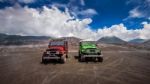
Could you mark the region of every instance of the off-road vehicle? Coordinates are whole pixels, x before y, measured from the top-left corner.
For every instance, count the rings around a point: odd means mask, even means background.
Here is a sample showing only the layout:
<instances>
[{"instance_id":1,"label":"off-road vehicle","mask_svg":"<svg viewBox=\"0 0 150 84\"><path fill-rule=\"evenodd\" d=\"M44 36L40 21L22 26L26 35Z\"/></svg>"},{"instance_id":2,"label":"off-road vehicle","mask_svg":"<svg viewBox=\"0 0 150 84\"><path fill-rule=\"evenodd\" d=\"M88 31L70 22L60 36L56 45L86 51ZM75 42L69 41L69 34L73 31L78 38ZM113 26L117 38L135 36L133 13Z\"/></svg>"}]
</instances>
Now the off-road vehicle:
<instances>
[{"instance_id":1,"label":"off-road vehicle","mask_svg":"<svg viewBox=\"0 0 150 84\"><path fill-rule=\"evenodd\" d=\"M101 50L98 48L96 43L91 41L81 41L79 44L79 61L81 62L89 60L94 60L95 61L102 62L103 60L102 53L101 55Z\"/></svg>"},{"instance_id":2,"label":"off-road vehicle","mask_svg":"<svg viewBox=\"0 0 150 84\"><path fill-rule=\"evenodd\" d=\"M66 58L68 58L68 45L67 41L66 41L63 39L53 39L55 40L51 40L49 43L48 47L44 53L43 54L42 59L42 63L47 63L49 61L53 60L57 60L61 62L61 63L65 63L66 62Z\"/></svg>"}]
</instances>

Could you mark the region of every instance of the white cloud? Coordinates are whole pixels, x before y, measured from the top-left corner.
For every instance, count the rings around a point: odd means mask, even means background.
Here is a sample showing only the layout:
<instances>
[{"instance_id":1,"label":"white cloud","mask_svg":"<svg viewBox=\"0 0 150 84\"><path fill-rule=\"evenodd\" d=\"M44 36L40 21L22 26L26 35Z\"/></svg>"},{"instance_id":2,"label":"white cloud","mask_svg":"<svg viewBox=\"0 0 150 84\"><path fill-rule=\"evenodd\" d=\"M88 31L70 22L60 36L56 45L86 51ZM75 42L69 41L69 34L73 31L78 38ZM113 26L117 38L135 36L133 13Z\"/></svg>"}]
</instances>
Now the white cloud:
<instances>
[{"instance_id":1,"label":"white cloud","mask_svg":"<svg viewBox=\"0 0 150 84\"><path fill-rule=\"evenodd\" d=\"M13 3L17 1L18 0L0 0L0 2L4 3L3 2Z\"/></svg>"},{"instance_id":2,"label":"white cloud","mask_svg":"<svg viewBox=\"0 0 150 84\"><path fill-rule=\"evenodd\" d=\"M50 6L54 6L60 8L66 8L68 6L66 4L54 3Z\"/></svg>"},{"instance_id":3,"label":"white cloud","mask_svg":"<svg viewBox=\"0 0 150 84\"><path fill-rule=\"evenodd\" d=\"M82 16L84 18L88 18L86 17L90 18L97 14L98 14L96 10L91 8L89 8L85 9L85 0L70 0L68 4L67 5L68 9L69 8L71 14L75 16L75 17L79 17ZM83 8L80 8L81 7Z\"/></svg>"},{"instance_id":4,"label":"white cloud","mask_svg":"<svg viewBox=\"0 0 150 84\"><path fill-rule=\"evenodd\" d=\"M71 20L74 19L74 18L70 16L69 12L67 10L64 12L62 12L55 7L54 7L50 9L46 7L43 7L43 11L41 13L37 10L32 8L24 7L26 8L18 8L16 9L12 7L11 7L0 10L0 33L16 34L27 35L47 35L57 37L66 36L70 36L70 35L79 37L87 39L88 38L87 35L90 35L91 38L93 34L92 30L90 30L88 24L93 20L89 19L77 20L79 19Z\"/></svg>"},{"instance_id":5,"label":"white cloud","mask_svg":"<svg viewBox=\"0 0 150 84\"><path fill-rule=\"evenodd\" d=\"M123 19L123 21L127 20L131 18L140 18L144 17L144 14L138 10L138 7L135 8L129 11L129 16L127 18Z\"/></svg>"},{"instance_id":6,"label":"white cloud","mask_svg":"<svg viewBox=\"0 0 150 84\"><path fill-rule=\"evenodd\" d=\"M3 2L3 0L0 0L0 2Z\"/></svg>"},{"instance_id":7,"label":"white cloud","mask_svg":"<svg viewBox=\"0 0 150 84\"><path fill-rule=\"evenodd\" d=\"M146 25L144 24L148 24L149 23L145 21L140 24Z\"/></svg>"},{"instance_id":8,"label":"white cloud","mask_svg":"<svg viewBox=\"0 0 150 84\"><path fill-rule=\"evenodd\" d=\"M75 7L71 10L71 14L72 14L76 17L80 16L80 14L83 18L90 17L90 18L93 17L93 16L98 14L96 10L89 8L90 9L80 10L79 9L77 6Z\"/></svg>"},{"instance_id":9,"label":"white cloud","mask_svg":"<svg viewBox=\"0 0 150 84\"><path fill-rule=\"evenodd\" d=\"M37 0L0 0L0 2L5 2L10 3L14 3L14 4L18 2L25 3L26 3L26 4L35 2Z\"/></svg>"},{"instance_id":10,"label":"white cloud","mask_svg":"<svg viewBox=\"0 0 150 84\"><path fill-rule=\"evenodd\" d=\"M85 1L84 0L80 0L81 5L84 6L85 6Z\"/></svg>"},{"instance_id":11,"label":"white cloud","mask_svg":"<svg viewBox=\"0 0 150 84\"><path fill-rule=\"evenodd\" d=\"M36 1L34 0L18 0L19 2L24 3L32 3Z\"/></svg>"},{"instance_id":12,"label":"white cloud","mask_svg":"<svg viewBox=\"0 0 150 84\"><path fill-rule=\"evenodd\" d=\"M103 29L99 29L98 32L98 36L102 36L100 37L107 36L116 36L124 40L129 40L134 38L138 38L139 34L137 31L138 30L127 30L127 28L122 24L118 24L120 25L112 25L112 26L108 28L106 27Z\"/></svg>"},{"instance_id":13,"label":"white cloud","mask_svg":"<svg viewBox=\"0 0 150 84\"><path fill-rule=\"evenodd\" d=\"M142 13L140 12L139 12L138 8L135 8L128 13L130 14L129 17L136 18L141 18L142 17Z\"/></svg>"},{"instance_id":14,"label":"white cloud","mask_svg":"<svg viewBox=\"0 0 150 84\"><path fill-rule=\"evenodd\" d=\"M139 30L140 34L140 37L144 39L150 39L150 24L146 23L148 24L144 24L144 28L140 31Z\"/></svg>"},{"instance_id":15,"label":"white cloud","mask_svg":"<svg viewBox=\"0 0 150 84\"><path fill-rule=\"evenodd\" d=\"M129 0L125 3L128 5L131 5L135 7L133 9L129 11L129 16L125 19L123 20L125 20L133 18L143 18L148 19L150 16L150 10L149 12L150 8L150 0Z\"/></svg>"},{"instance_id":16,"label":"white cloud","mask_svg":"<svg viewBox=\"0 0 150 84\"><path fill-rule=\"evenodd\" d=\"M26 7L22 8L16 7L18 8L11 7L7 7L9 8L1 9L0 12L0 33L14 34L27 35L42 35L58 37L71 36L80 37L78 38L87 39L91 39L96 40L103 36L116 36L122 39L127 40L133 39L136 38L150 39L150 24L148 23L142 24L145 26L141 29L131 30L127 30L127 29L123 24L113 25L110 27L99 28L97 31L93 31L90 27L89 24L93 21L89 18L81 20L80 20L71 16L67 9L66 10L65 12L61 12L60 10L55 7L50 8L44 7L43 6L43 11L40 12L36 9Z\"/></svg>"},{"instance_id":17,"label":"white cloud","mask_svg":"<svg viewBox=\"0 0 150 84\"><path fill-rule=\"evenodd\" d=\"M91 16L98 14L96 11L97 10L91 9L85 9L87 10L80 11L76 14L78 14L82 15Z\"/></svg>"},{"instance_id":18,"label":"white cloud","mask_svg":"<svg viewBox=\"0 0 150 84\"><path fill-rule=\"evenodd\" d=\"M112 26L108 28L106 27L103 29L99 29L97 34L97 38L99 36L103 37L104 36L116 36L122 39L127 41L132 39L139 38L146 39L150 39L150 24L146 23L148 22L143 22L144 24L143 23L144 27L142 29L130 30L129 30L122 24L116 25L112 25Z\"/></svg>"}]
</instances>

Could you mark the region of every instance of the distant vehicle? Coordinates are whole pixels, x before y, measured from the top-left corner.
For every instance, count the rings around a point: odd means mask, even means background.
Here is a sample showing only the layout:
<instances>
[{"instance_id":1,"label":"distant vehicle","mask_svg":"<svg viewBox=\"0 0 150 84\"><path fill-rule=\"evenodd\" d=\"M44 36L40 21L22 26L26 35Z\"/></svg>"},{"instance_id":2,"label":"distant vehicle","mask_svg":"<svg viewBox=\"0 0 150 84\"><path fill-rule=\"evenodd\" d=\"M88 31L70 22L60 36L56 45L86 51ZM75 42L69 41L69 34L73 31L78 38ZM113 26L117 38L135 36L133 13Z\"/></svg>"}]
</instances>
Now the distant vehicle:
<instances>
[{"instance_id":1,"label":"distant vehicle","mask_svg":"<svg viewBox=\"0 0 150 84\"><path fill-rule=\"evenodd\" d=\"M103 58L101 52L102 51L98 48L96 43L85 41L81 41L79 44L79 61L81 61L82 62L87 60L88 59L100 62L103 62Z\"/></svg>"},{"instance_id":2,"label":"distant vehicle","mask_svg":"<svg viewBox=\"0 0 150 84\"><path fill-rule=\"evenodd\" d=\"M43 54L42 58L42 62L45 63L52 60L57 60L61 62L61 63L65 63L66 62L66 58L68 58L68 45L67 41L66 41L63 39L56 39L52 40L49 42L48 49L46 49L46 50Z\"/></svg>"}]
</instances>

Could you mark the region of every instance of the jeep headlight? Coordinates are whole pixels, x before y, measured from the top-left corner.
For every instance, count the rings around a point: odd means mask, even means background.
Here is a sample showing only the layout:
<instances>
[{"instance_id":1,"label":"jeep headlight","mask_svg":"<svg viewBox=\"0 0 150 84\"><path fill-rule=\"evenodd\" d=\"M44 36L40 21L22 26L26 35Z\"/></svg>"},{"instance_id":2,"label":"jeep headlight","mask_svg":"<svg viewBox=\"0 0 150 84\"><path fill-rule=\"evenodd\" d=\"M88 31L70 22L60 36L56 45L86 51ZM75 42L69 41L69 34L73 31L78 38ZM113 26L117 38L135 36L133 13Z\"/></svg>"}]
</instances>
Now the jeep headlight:
<instances>
[{"instance_id":1,"label":"jeep headlight","mask_svg":"<svg viewBox=\"0 0 150 84\"><path fill-rule=\"evenodd\" d=\"M85 52L85 49L80 50L83 52Z\"/></svg>"},{"instance_id":2,"label":"jeep headlight","mask_svg":"<svg viewBox=\"0 0 150 84\"><path fill-rule=\"evenodd\" d=\"M59 51L56 51L56 54L59 54Z\"/></svg>"},{"instance_id":3,"label":"jeep headlight","mask_svg":"<svg viewBox=\"0 0 150 84\"><path fill-rule=\"evenodd\" d=\"M98 49L95 51L98 53L100 53L100 50Z\"/></svg>"},{"instance_id":4,"label":"jeep headlight","mask_svg":"<svg viewBox=\"0 0 150 84\"><path fill-rule=\"evenodd\" d=\"M101 50L98 49L96 50L99 55L101 55Z\"/></svg>"},{"instance_id":5,"label":"jeep headlight","mask_svg":"<svg viewBox=\"0 0 150 84\"><path fill-rule=\"evenodd\" d=\"M101 53L101 50L99 49L95 50L98 52L96 53Z\"/></svg>"}]
</instances>

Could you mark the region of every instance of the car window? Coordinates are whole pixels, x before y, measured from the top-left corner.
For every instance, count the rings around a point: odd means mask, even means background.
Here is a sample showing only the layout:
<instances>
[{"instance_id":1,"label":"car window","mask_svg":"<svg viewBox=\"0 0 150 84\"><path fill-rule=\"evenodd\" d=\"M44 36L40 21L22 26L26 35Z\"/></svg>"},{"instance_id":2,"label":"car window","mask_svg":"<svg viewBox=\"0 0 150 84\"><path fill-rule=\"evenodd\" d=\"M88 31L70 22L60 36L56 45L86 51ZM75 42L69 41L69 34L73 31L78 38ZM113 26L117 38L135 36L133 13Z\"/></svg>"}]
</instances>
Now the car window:
<instances>
[{"instance_id":1,"label":"car window","mask_svg":"<svg viewBox=\"0 0 150 84\"><path fill-rule=\"evenodd\" d=\"M50 42L50 44L48 45L55 46L63 46L64 45L64 41L59 41L55 42Z\"/></svg>"}]
</instances>

